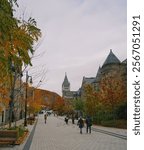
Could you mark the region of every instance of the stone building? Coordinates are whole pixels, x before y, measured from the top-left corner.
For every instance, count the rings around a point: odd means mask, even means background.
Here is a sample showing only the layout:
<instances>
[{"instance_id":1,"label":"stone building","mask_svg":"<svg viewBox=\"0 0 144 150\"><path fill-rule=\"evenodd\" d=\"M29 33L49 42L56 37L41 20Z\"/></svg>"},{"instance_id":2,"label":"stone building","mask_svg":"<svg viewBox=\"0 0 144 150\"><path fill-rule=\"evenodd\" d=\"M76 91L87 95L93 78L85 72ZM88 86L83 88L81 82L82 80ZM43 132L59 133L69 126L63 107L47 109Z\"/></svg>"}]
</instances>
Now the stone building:
<instances>
[{"instance_id":1,"label":"stone building","mask_svg":"<svg viewBox=\"0 0 144 150\"><path fill-rule=\"evenodd\" d=\"M95 77L83 77L81 88L81 97L85 96L84 95L84 86L88 84L92 85L93 87L96 91L99 90L99 85L102 78L106 76L111 76L112 74L119 75L123 77L123 81L124 81L126 85L127 81L127 59L125 59L125 60L121 62L115 55L112 51L111 49L109 53L109 54L103 64L101 68L100 66Z\"/></svg>"},{"instance_id":2,"label":"stone building","mask_svg":"<svg viewBox=\"0 0 144 150\"><path fill-rule=\"evenodd\" d=\"M126 85L127 83L127 59L121 62L113 52L111 49L106 59L103 64L98 70L96 76L92 77L83 77L81 86L79 90L77 91L70 91L70 81L69 83L66 73L62 86L62 94L63 98L71 99L74 98L79 97L83 98L84 96L85 91L84 90L84 86L88 84L92 85L92 86L96 91L99 90L99 86L100 82L103 77L108 76L113 74L122 76L123 78L123 83L124 81Z\"/></svg>"},{"instance_id":3,"label":"stone building","mask_svg":"<svg viewBox=\"0 0 144 150\"><path fill-rule=\"evenodd\" d=\"M62 97L65 99L73 99L77 93L77 91L70 91L70 81L69 83L67 75L65 72L64 82L63 80L62 87Z\"/></svg>"}]
</instances>

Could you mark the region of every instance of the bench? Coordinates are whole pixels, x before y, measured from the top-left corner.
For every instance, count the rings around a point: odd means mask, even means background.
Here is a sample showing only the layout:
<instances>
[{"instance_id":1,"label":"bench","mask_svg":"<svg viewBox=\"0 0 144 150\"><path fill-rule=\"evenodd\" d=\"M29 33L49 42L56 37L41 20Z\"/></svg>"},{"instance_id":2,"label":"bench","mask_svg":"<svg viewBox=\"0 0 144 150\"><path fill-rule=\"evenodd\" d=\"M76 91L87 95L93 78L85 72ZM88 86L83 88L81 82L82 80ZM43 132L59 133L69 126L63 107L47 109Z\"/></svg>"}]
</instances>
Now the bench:
<instances>
[{"instance_id":1,"label":"bench","mask_svg":"<svg viewBox=\"0 0 144 150\"><path fill-rule=\"evenodd\" d=\"M16 141L18 137L18 131L14 130L0 130L0 145L5 144L15 144Z\"/></svg>"},{"instance_id":2,"label":"bench","mask_svg":"<svg viewBox=\"0 0 144 150\"><path fill-rule=\"evenodd\" d=\"M32 125L34 123L35 119L35 117L31 117L27 118L27 120L28 124Z\"/></svg>"}]
</instances>

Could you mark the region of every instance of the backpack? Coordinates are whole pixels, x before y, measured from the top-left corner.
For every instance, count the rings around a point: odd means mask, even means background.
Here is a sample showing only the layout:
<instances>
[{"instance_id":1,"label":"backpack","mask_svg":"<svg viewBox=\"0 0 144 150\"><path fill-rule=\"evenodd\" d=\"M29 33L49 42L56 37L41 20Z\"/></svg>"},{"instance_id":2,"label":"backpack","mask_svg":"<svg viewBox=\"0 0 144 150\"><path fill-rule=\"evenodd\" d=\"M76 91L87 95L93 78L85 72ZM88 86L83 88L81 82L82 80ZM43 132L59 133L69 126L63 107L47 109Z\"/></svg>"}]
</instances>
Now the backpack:
<instances>
[{"instance_id":1,"label":"backpack","mask_svg":"<svg viewBox=\"0 0 144 150\"><path fill-rule=\"evenodd\" d=\"M83 128L84 127L84 123L83 119L80 118L78 121L79 128Z\"/></svg>"},{"instance_id":2,"label":"backpack","mask_svg":"<svg viewBox=\"0 0 144 150\"><path fill-rule=\"evenodd\" d=\"M86 123L88 126L92 126L92 122L91 118L87 118L86 121Z\"/></svg>"}]
</instances>

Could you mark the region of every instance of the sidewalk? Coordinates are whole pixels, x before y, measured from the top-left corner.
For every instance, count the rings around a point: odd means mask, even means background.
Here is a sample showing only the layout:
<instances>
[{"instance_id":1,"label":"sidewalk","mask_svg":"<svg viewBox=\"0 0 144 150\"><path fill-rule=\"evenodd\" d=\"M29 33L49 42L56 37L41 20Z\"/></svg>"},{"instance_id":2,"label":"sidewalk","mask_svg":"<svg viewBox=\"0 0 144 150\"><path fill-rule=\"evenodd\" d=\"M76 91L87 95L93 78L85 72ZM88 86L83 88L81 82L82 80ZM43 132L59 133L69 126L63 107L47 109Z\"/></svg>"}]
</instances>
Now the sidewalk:
<instances>
[{"instance_id":1,"label":"sidewalk","mask_svg":"<svg viewBox=\"0 0 144 150\"><path fill-rule=\"evenodd\" d=\"M64 121L64 120L57 118L58 117L49 116L47 120L47 124L44 123L44 119L43 115L40 115L32 142L31 147L30 145L30 150L126 150L127 148L127 140L122 139L105 134L93 131L91 134L86 134L85 128L84 127L83 132L82 136L79 132L79 128L75 125L70 124L66 125Z\"/></svg>"},{"instance_id":2,"label":"sidewalk","mask_svg":"<svg viewBox=\"0 0 144 150\"><path fill-rule=\"evenodd\" d=\"M61 117L48 116L46 125L44 122L44 117L43 115L39 115L37 125L35 129L35 132L33 137L32 140L27 139L29 140L31 144L29 149L32 150L126 150L127 148L127 140L122 139L117 137L102 133L93 131L92 132L91 134L86 134L86 130L87 129L83 128L83 134L81 134L80 135L78 126L73 124L72 125L70 121L68 125L66 125L63 118ZM93 126L95 127L93 128L104 129L108 131L112 131L116 133L125 134L126 136L126 130L120 129L101 127ZM23 150L24 147L26 143L26 141L22 144L23 145L6 148L0 148L2 150ZM32 131L33 127L34 126L28 126L29 130Z\"/></svg>"},{"instance_id":3,"label":"sidewalk","mask_svg":"<svg viewBox=\"0 0 144 150\"><path fill-rule=\"evenodd\" d=\"M92 128L106 131L111 132L125 136L127 136L127 130L126 129L122 129L110 127L102 127L104 126L93 125ZM60 117L62 116L58 117L59 118L63 120L64 120L65 117ZM72 121L73 120L69 119L69 122L72 123ZM77 124L77 120L75 120L75 124Z\"/></svg>"}]
</instances>

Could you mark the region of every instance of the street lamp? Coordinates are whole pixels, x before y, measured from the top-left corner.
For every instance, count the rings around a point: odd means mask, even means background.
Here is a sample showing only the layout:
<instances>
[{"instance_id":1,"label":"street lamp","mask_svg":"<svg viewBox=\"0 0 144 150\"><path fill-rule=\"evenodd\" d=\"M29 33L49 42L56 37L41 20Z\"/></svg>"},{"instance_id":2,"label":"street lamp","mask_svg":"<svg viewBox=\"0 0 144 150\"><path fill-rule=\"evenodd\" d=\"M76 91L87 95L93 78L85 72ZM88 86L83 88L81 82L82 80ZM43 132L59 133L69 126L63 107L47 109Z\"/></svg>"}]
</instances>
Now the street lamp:
<instances>
[{"instance_id":1,"label":"street lamp","mask_svg":"<svg viewBox=\"0 0 144 150\"><path fill-rule=\"evenodd\" d=\"M27 95L28 91L28 80L30 77L30 82L32 85L32 76L30 76L28 75L28 71L26 71L26 89L25 102L25 113L24 126L27 126L27 103L28 93Z\"/></svg>"}]
</instances>

